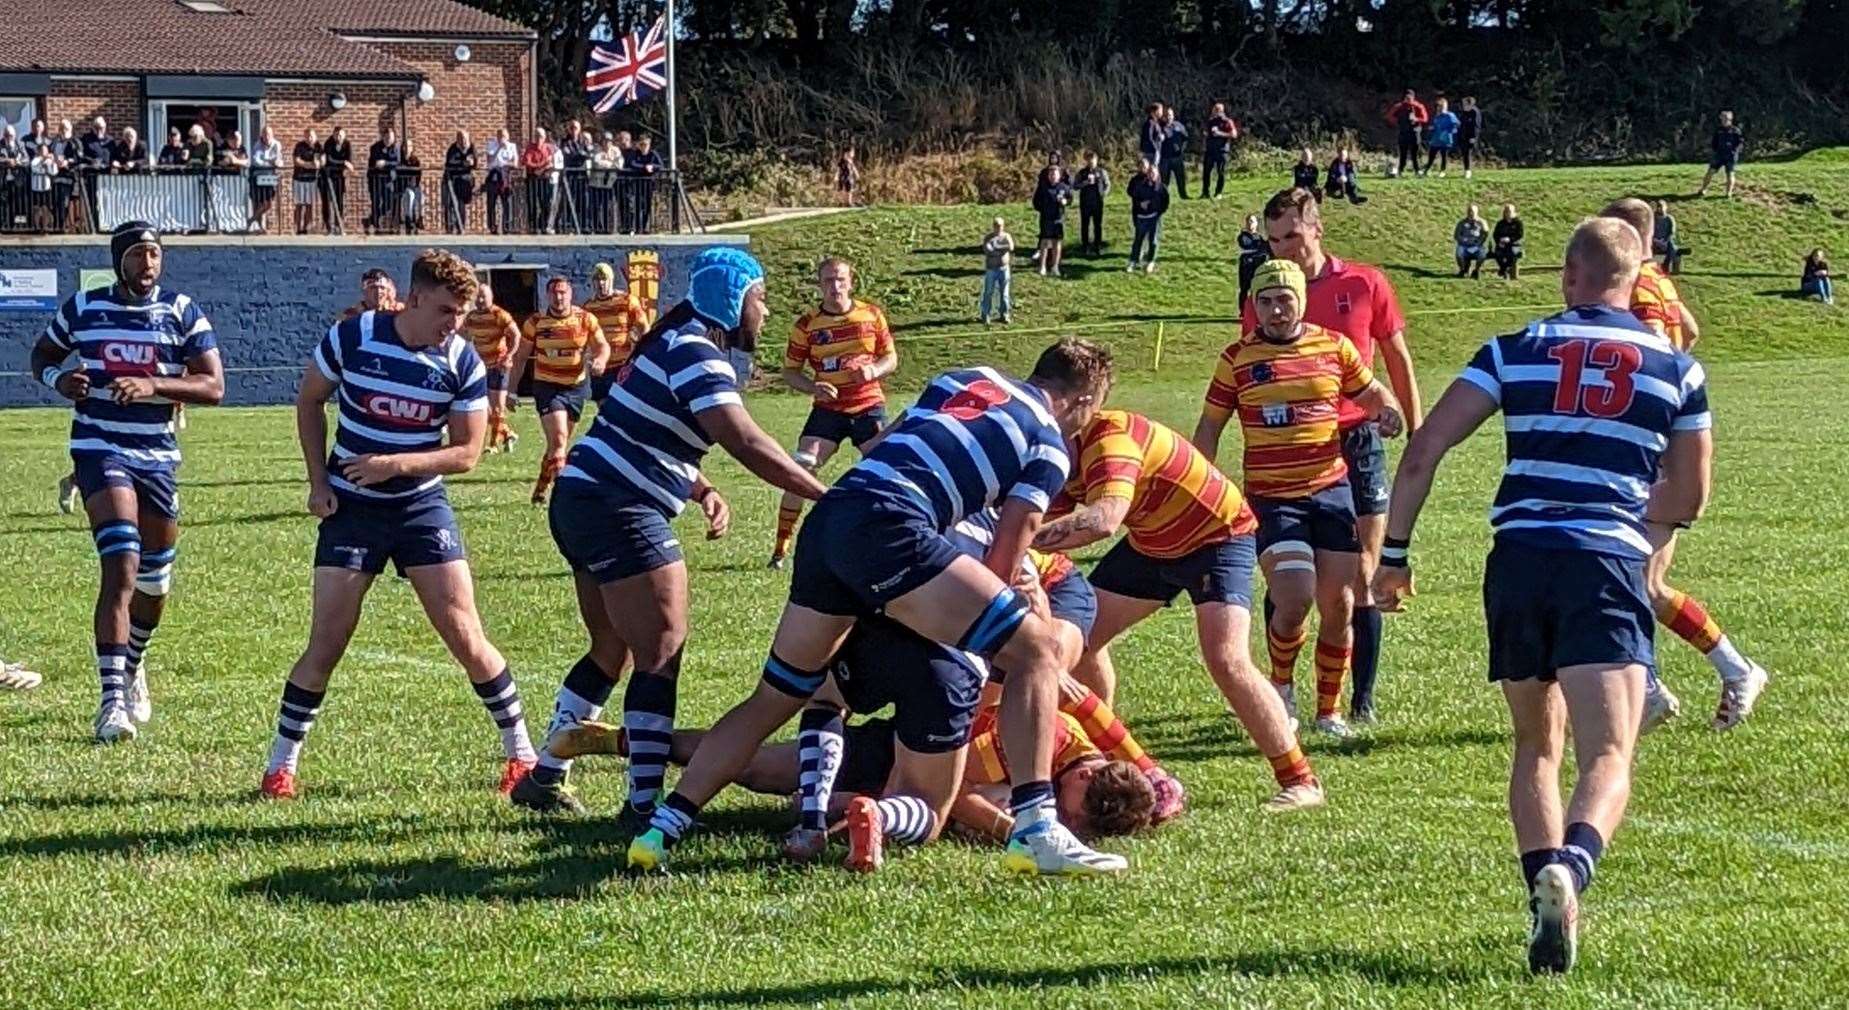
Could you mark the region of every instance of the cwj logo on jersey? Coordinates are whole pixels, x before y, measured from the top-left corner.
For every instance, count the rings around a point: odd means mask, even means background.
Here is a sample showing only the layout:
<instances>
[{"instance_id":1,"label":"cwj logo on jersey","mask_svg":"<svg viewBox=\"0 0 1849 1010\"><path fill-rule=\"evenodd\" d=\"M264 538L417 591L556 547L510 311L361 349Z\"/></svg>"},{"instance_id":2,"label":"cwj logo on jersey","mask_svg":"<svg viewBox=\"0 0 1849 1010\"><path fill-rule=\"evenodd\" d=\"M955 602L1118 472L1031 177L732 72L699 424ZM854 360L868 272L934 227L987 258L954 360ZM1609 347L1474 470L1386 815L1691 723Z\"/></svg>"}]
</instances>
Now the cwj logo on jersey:
<instances>
[{"instance_id":1,"label":"cwj logo on jersey","mask_svg":"<svg viewBox=\"0 0 1849 1010\"><path fill-rule=\"evenodd\" d=\"M107 371L144 371L156 362L157 349L151 344L113 342L104 344L100 350Z\"/></svg>"},{"instance_id":2,"label":"cwj logo on jersey","mask_svg":"<svg viewBox=\"0 0 1849 1010\"><path fill-rule=\"evenodd\" d=\"M427 424L433 417L431 404L427 402L381 394L375 394L365 398L363 404L368 414L374 418L392 424L409 427Z\"/></svg>"}]
</instances>

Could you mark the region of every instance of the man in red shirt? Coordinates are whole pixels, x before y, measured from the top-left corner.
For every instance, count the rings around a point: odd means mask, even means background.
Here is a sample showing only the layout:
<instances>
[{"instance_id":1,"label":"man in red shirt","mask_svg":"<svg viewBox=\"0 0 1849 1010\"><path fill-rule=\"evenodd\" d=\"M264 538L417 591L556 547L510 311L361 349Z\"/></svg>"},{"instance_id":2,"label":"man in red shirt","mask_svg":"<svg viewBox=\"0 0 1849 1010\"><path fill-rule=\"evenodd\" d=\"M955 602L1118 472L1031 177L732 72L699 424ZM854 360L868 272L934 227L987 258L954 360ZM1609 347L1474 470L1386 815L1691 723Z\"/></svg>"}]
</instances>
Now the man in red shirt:
<instances>
[{"instance_id":1,"label":"man in red shirt","mask_svg":"<svg viewBox=\"0 0 1849 1010\"><path fill-rule=\"evenodd\" d=\"M1364 363L1374 366L1377 350L1392 390L1401 406L1408 435L1423 422L1422 404L1405 335L1405 320L1393 289L1383 272L1372 266L1340 260L1324 251L1319 202L1312 190L1291 187L1272 196L1264 210L1272 256L1296 262L1308 279L1305 321L1344 334L1355 345ZM1350 722L1374 722L1374 683L1377 676L1382 624L1369 587L1381 554L1389 495L1386 452L1380 433L1359 406L1346 398L1340 404L1338 424L1357 516L1356 527L1362 550L1360 573L1355 585L1354 640ZM1250 334L1259 327L1255 308L1249 299L1242 307L1242 332ZM1267 620L1272 605L1266 600Z\"/></svg>"}]
</instances>

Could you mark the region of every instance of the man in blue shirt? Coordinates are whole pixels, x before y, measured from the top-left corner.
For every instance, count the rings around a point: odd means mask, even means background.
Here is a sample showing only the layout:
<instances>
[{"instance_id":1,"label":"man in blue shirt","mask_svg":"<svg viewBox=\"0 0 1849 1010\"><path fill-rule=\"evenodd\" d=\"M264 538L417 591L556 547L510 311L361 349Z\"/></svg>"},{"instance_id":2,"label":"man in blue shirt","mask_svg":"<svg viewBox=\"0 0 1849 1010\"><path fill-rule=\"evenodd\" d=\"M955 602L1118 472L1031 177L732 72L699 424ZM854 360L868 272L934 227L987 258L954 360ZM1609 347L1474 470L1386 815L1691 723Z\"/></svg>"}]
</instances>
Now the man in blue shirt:
<instances>
[{"instance_id":1,"label":"man in blue shirt","mask_svg":"<svg viewBox=\"0 0 1849 1010\"><path fill-rule=\"evenodd\" d=\"M1187 199L1185 171L1185 155L1188 142L1188 132L1185 126L1178 120L1172 107L1165 107L1163 113L1163 132L1159 167L1163 186L1166 188L1172 178L1178 199Z\"/></svg>"},{"instance_id":2,"label":"man in blue shirt","mask_svg":"<svg viewBox=\"0 0 1849 1010\"><path fill-rule=\"evenodd\" d=\"M1736 173L1744 141L1743 133L1734 125L1734 114L1730 111L1721 111L1718 125L1711 139L1711 156L1707 171L1696 195L1704 195L1716 171L1725 171L1727 197L1732 199L1735 189Z\"/></svg>"},{"instance_id":3,"label":"man in blue shirt","mask_svg":"<svg viewBox=\"0 0 1849 1010\"><path fill-rule=\"evenodd\" d=\"M1653 614L1645 583L1654 530L1685 527L1700 516L1708 497L1713 441L1702 366L1630 314L1629 305L1646 242L1627 222L1602 217L1581 223L1568 244L1561 286L1568 310L1486 343L1433 409L1404 452L1392 494L1386 541L1373 589L1382 610L1400 610L1414 588L1408 553L1413 528L1443 456L1498 411L1503 414L1508 464L1489 516L1495 539L1483 573L1490 679L1501 685L1514 727L1515 753L1509 791L1510 813L1530 900L1529 968L1533 972L1566 972L1576 959L1578 901L1629 800L1632 758L1644 706L1646 674L1654 667ZM1577 762L1576 784L1564 809L1559 798L1560 757L1569 723Z\"/></svg>"}]
</instances>

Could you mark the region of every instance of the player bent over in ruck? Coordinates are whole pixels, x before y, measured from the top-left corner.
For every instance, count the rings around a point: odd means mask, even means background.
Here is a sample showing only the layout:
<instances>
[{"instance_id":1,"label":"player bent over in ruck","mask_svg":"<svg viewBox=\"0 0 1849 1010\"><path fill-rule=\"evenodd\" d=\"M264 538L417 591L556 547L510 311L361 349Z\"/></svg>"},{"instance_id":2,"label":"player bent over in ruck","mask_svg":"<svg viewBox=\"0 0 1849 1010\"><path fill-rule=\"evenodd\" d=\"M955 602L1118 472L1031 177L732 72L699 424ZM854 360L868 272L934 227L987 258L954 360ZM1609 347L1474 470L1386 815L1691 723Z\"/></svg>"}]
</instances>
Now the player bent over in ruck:
<instances>
[{"instance_id":1,"label":"player bent over in ruck","mask_svg":"<svg viewBox=\"0 0 1849 1010\"><path fill-rule=\"evenodd\" d=\"M303 743L324 701L327 684L355 632L366 593L389 560L410 582L438 634L465 672L500 733L506 761L500 787L505 794L530 770L536 757L528 738L518 693L505 658L486 638L476 606L471 571L442 477L473 470L483 449L489 409L486 370L469 340L457 332L476 298L478 282L470 264L447 252L426 250L413 261L410 297L398 312L368 311L334 326L316 347L297 396L297 425L309 479L308 510L321 519L315 551L311 639L285 682L274 741L261 785L263 796L282 799L296 796L296 770ZM338 394L339 425L329 453L324 404Z\"/></svg>"},{"instance_id":2,"label":"player bent over in ruck","mask_svg":"<svg viewBox=\"0 0 1849 1010\"><path fill-rule=\"evenodd\" d=\"M1408 542L1443 455L1499 410L1504 416L1508 462L1490 516L1495 541L1483 572L1490 678L1502 686L1516 734L1509 808L1531 907L1530 971L1567 971L1575 961L1579 896L1593 880L1595 864L1621 822L1630 793L1631 766L1645 695L1645 678L1654 666L1653 615L1645 582L1652 524L1685 527L1700 515L1708 498L1712 442L1702 366L1628 312L1646 240L1622 220L1594 219L1580 224L1569 243L1561 282L1568 310L1486 343L1444 395L1404 452L1392 497L1386 546L1375 582L1375 596L1396 610L1413 591ZM1560 758L1569 726L1576 754L1577 782L1563 812L1559 797Z\"/></svg>"}]
</instances>

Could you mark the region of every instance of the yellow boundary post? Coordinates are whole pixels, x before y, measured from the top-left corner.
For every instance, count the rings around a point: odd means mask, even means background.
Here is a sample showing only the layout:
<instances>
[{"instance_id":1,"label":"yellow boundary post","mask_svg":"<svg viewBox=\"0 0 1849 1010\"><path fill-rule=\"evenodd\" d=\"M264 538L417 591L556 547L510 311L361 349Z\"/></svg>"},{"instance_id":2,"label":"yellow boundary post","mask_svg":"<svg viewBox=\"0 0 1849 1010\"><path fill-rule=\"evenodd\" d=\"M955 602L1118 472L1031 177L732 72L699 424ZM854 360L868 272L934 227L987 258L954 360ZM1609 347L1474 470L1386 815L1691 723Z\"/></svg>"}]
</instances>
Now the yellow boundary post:
<instances>
[{"instance_id":1,"label":"yellow boundary post","mask_svg":"<svg viewBox=\"0 0 1849 1010\"><path fill-rule=\"evenodd\" d=\"M1152 372L1159 371L1161 360L1165 334L1165 323L1158 319L1156 337L1152 365Z\"/></svg>"}]
</instances>

